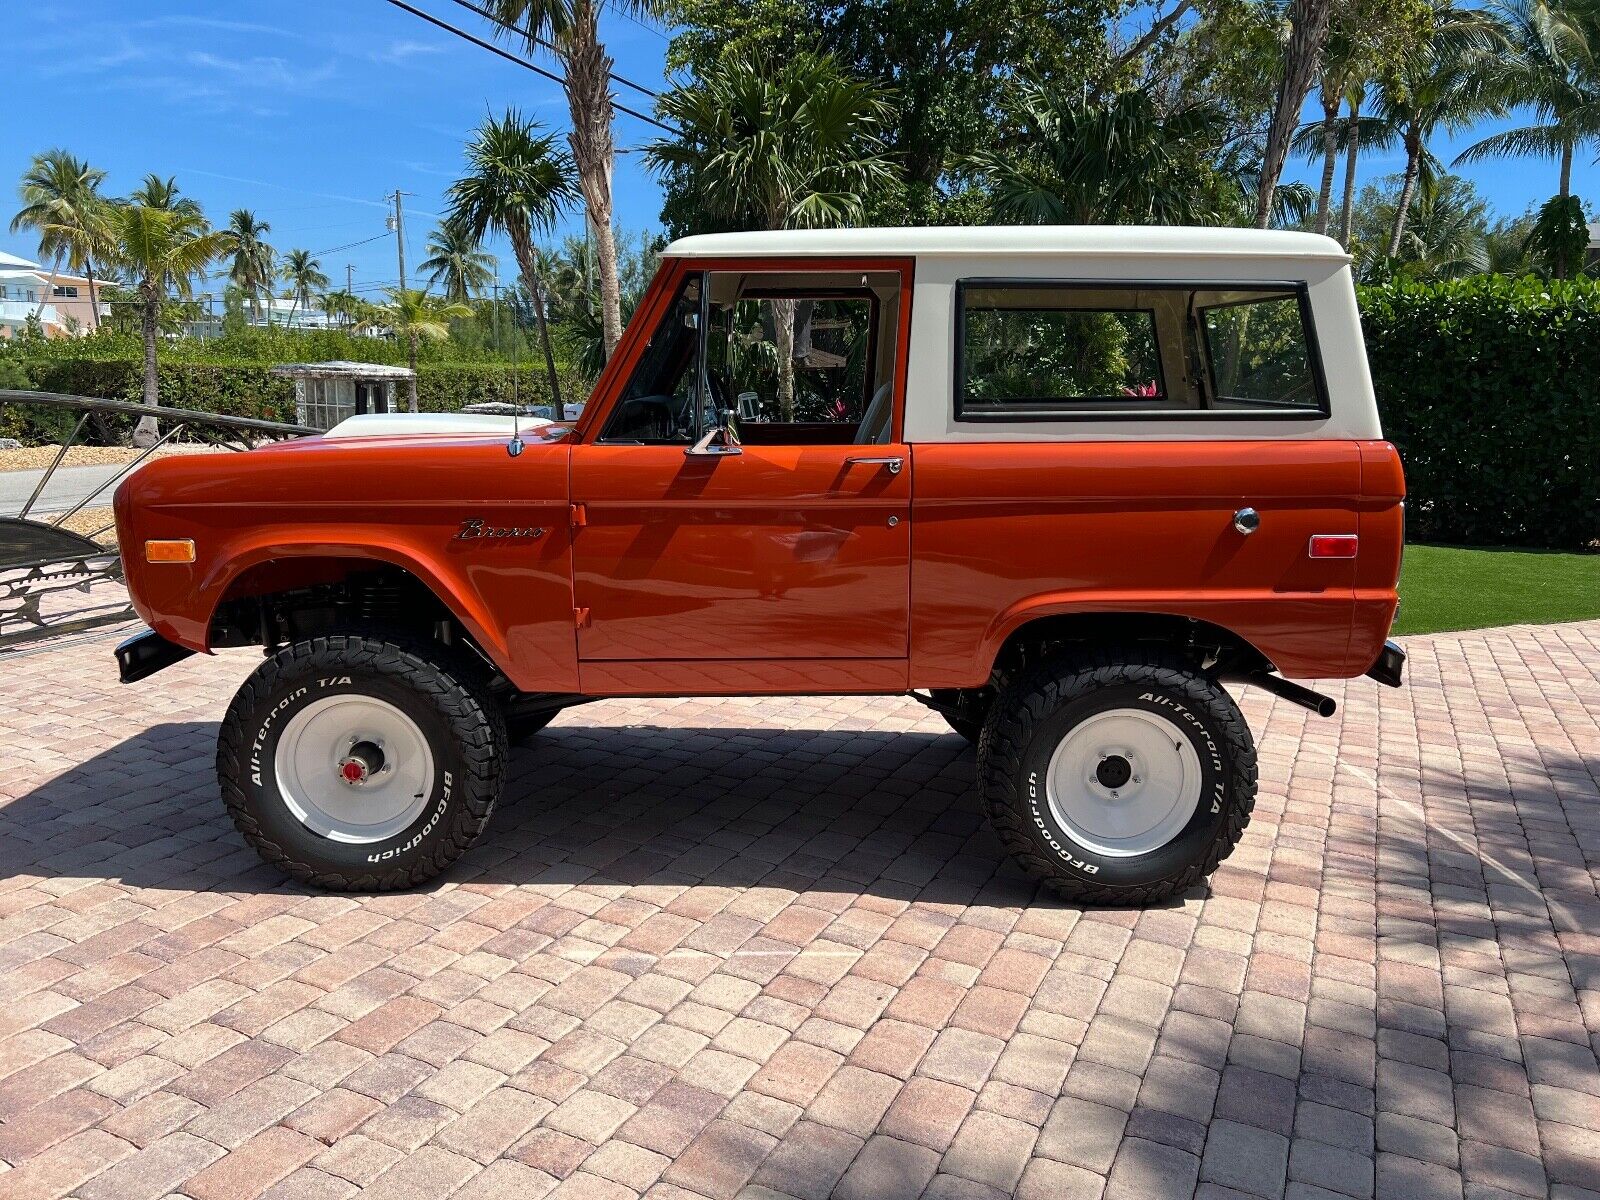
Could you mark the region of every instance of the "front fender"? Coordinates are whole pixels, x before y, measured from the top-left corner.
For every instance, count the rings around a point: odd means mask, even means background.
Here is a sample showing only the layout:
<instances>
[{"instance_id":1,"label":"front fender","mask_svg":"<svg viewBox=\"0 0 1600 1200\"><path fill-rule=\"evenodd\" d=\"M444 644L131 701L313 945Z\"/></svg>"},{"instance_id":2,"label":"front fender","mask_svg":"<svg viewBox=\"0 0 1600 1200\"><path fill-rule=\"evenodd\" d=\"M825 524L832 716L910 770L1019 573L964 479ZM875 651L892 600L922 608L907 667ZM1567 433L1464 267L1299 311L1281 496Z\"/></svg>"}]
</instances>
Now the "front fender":
<instances>
[{"instance_id":1,"label":"front fender","mask_svg":"<svg viewBox=\"0 0 1600 1200\"><path fill-rule=\"evenodd\" d=\"M134 475L117 494L119 529L129 587L136 609L151 627L176 644L209 652L209 629L217 609L245 573L264 564L312 558L369 561L403 569L427 586L514 684L527 691L575 691L578 685L571 577L571 532L568 518L566 446L534 446L514 460L497 444L441 441L382 450L347 445L261 451L241 456L182 456L155 462ZM137 550L150 539L192 538L197 556L193 564L148 564ZM465 523L476 521L480 528L515 531L515 536L460 538Z\"/></svg>"}]
</instances>

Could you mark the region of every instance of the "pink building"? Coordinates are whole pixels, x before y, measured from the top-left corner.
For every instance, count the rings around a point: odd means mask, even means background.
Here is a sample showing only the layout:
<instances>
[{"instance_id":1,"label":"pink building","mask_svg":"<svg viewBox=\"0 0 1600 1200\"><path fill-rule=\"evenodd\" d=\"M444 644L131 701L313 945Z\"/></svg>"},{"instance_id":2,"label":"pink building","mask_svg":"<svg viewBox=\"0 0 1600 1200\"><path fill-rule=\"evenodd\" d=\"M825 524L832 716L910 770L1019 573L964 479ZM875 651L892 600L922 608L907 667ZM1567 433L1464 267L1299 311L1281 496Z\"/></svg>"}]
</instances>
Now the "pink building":
<instances>
[{"instance_id":1,"label":"pink building","mask_svg":"<svg viewBox=\"0 0 1600 1200\"><path fill-rule=\"evenodd\" d=\"M101 318L108 314L108 306L100 297L101 281L95 281L92 295L88 278L63 272L54 272L47 266L0 251L0 337L12 336L36 311L47 336L73 336L89 332L96 324L94 306L97 301Z\"/></svg>"}]
</instances>

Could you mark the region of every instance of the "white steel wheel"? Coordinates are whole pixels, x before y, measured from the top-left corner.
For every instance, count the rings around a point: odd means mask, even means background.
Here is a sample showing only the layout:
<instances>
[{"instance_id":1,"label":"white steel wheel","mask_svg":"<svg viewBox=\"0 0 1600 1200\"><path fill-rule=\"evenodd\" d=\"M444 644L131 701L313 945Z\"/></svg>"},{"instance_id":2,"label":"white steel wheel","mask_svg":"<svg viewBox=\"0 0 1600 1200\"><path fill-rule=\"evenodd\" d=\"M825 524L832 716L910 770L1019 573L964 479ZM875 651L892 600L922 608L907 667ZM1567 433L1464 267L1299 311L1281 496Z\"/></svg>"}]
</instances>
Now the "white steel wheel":
<instances>
[{"instance_id":1,"label":"white steel wheel","mask_svg":"<svg viewBox=\"0 0 1600 1200\"><path fill-rule=\"evenodd\" d=\"M434 786L434 756L420 728L404 711L389 702L371 696L345 693L321 698L295 713L279 737L273 759L277 786L285 806L306 829L332 841L357 845L385 841L407 830L422 814Z\"/></svg>"},{"instance_id":2,"label":"white steel wheel","mask_svg":"<svg viewBox=\"0 0 1600 1200\"><path fill-rule=\"evenodd\" d=\"M1142 709L1118 708L1096 714L1069 729L1052 754L1045 777L1049 811L1064 832L1085 849L1108 858L1127 858L1146 854L1166 846L1191 822L1203 791L1201 763L1190 739L1168 718Z\"/></svg>"}]
</instances>

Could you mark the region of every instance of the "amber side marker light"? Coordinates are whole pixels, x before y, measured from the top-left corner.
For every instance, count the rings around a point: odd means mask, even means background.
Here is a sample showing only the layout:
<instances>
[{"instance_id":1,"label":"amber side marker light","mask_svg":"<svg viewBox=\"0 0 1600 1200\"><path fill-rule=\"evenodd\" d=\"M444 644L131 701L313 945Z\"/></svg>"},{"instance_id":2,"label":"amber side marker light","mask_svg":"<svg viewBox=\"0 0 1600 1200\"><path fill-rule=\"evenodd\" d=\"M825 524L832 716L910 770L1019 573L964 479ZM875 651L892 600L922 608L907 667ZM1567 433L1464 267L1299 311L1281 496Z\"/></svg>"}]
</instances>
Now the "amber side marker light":
<instances>
[{"instance_id":1,"label":"amber side marker light","mask_svg":"<svg viewBox=\"0 0 1600 1200\"><path fill-rule=\"evenodd\" d=\"M1338 534L1336 535L1314 535L1310 538L1308 550L1309 557L1313 559L1352 559L1357 557L1358 545L1358 535L1350 534Z\"/></svg>"},{"instance_id":2,"label":"amber side marker light","mask_svg":"<svg viewBox=\"0 0 1600 1200\"><path fill-rule=\"evenodd\" d=\"M193 563L196 559L195 543L190 539L176 539L174 540L147 540L145 544L145 558L148 563Z\"/></svg>"}]
</instances>

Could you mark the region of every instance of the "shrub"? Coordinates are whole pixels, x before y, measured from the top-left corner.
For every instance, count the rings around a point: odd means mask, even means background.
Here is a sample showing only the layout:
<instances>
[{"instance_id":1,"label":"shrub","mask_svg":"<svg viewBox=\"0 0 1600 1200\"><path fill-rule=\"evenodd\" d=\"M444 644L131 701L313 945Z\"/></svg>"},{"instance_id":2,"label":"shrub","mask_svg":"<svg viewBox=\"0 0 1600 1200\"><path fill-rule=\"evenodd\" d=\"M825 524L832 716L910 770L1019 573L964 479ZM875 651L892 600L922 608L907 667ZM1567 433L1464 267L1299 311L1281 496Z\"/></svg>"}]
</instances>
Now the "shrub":
<instances>
[{"instance_id":1,"label":"shrub","mask_svg":"<svg viewBox=\"0 0 1600 1200\"><path fill-rule=\"evenodd\" d=\"M288 422L297 420L294 382L270 375L270 363L242 362L229 364L162 362L158 370L162 406ZM142 399L142 360L51 357L33 364L34 386L43 391L137 402ZM471 403L512 400L512 368L502 365L439 362L418 364L419 409L434 412L456 411ZM29 442L59 441L71 427L73 420L58 410L21 406L0 409L0 436L13 436ZM87 440L109 443L127 440L136 419L130 416L96 414ZM549 390L546 371L524 365L518 368L515 394L529 404L547 403ZM587 399L589 384L570 371L561 376L562 396L569 402ZM406 387L396 386L396 407L406 407Z\"/></svg>"},{"instance_id":2,"label":"shrub","mask_svg":"<svg viewBox=\"0 0 1600 1200\"><path fill-rule=\"evenodd\" d=\"M1479 277L1429 284L1398 282L1362 290L1363 325L1385 433L1401 450L1408 486L1408 535L1412 540L1582 549L1600 536L1600 282Z\"/></svg>"}]
</instances>

